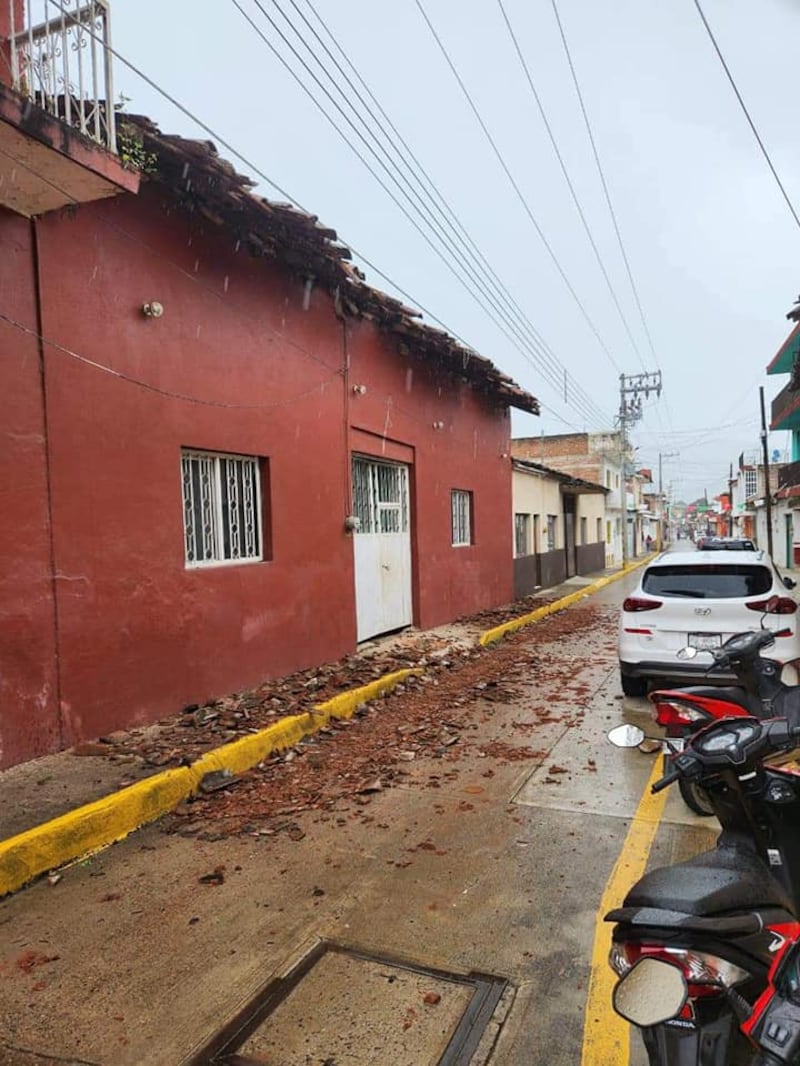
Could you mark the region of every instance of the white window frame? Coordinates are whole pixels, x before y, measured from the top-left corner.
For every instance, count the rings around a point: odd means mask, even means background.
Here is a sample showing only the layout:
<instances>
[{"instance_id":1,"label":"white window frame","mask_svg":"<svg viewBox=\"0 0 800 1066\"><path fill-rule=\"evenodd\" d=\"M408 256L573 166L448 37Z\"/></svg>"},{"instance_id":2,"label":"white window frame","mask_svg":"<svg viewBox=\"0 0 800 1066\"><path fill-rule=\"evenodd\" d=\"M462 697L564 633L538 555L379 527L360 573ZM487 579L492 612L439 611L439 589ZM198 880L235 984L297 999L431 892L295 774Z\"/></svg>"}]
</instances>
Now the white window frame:
<instances>
[{"instance_id":1,"label":"white window frame","mask_svg":"<svg viewBox=\"0 0 800 1066\"><path fill-rule=\"evenodd\" d=\"M451 517L452 547L458 547L470 546L472 542L472 493L467 490L452 489L451 494Z\"/></svg>"},{"instance_id":2,"label":"white window frame","mask_svg":"<svg viewBox=\"0 0 800 1066\"><path fill-rule=\"evenodd\" d=\"M557 550L558 533L557 532L557 515L551 514L547 514L547 521L546 533L547 541L547 550L548 552Z\"/></svg>"},{"instance_id":3,"label":"white window frame","mask_svg":"<svg viewBox=\"0 0 800 1066\"><path fill-rule=\"evenodd\" d=\"M185 568L192 569L240 565L264 561L264 520L262 511L261 462L258 457L225 453L208 452L192 449L181 449L181 480L182 484ZM224 556L226 516L223 504L223 463L239 464L245 491L241 506L246 520L248 513L252 516L254 530L239 529L237 524L232 524L230 506L227 515L227 537L231 554ZM207 490L200 502L200 509L208 528L198 530L194 520L197 513L195 487L191 472L194 463L198 464L200 476L207 479ZM229 487L238 491L238 478L235 484L229 482Z\"/></svg>"},{"instance_id":4,"label":"white window frame","mask_svg":"<svg viewBox=\"0 0 800 1066\"><path fill-rule=\"evenodd\" d=\"M518 513L515 513L515 557L527 557L530 553L530 537L531 515L527 513Z\"/></svg>"}]
</instances>

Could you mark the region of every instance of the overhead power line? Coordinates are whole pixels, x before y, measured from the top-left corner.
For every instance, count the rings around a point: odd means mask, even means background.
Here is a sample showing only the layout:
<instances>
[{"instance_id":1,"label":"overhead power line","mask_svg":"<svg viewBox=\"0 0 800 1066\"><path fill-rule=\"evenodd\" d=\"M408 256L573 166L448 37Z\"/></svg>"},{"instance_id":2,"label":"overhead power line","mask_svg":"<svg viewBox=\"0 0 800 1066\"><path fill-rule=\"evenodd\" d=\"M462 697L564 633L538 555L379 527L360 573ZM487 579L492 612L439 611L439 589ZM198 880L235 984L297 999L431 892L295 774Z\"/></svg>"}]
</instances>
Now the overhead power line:
<instances>
[{"instance_id":1,"label":"overhead power line","mask_svg":"<svg viewBox=\"0 0 800 1066\"><path fill-rule=\"evenodd\" d=\"M104 46L114 58L168 102L253 173L288 202L304 213L310 214L309 210L223 136L205 122L119 51L102 40L91 28L87 27L86 32L98 43ZM411 304L415 305L431 320L468 348L475 348L439 317L349 242L346 242L353 253L372 271ZM597 414L579 410L580 416L590 422L598 420L604 424L609 418L596 407ZM70 13L56 0L52 1L65 14Z\"/></svg>"},{"instance_id":2,"label":"overhead power line","mask_svg":"<svg viewBox=\"0 0 800 1066\"><path fill-rule=\"evenodd\" d=\"M603 193L644 334L657 370L661 370L661 363L658 357L625 244L600 155L574 61L569 45L564 25L560 15L557 0L551 0L551 4L589 142ZM673 421L668 396L665 392L664 403L668 426L673 429ZM656 417L663 428L660 405L656 409Z\"/></svg>"},{"instance_id":3,"label":"overhead power line","mask_svg":"<svg viewBox=\"0 0 800 1066\"><path fill-rule=\"evenodd\" d=\"M260 0L255 0L256 6L295 57L354 132L389 180L422 220L422 225L409 212L320 101L237 0L231 0L260 39L274 54L439 258L525 359L560 393L566 376L569 384L568 399L585 419L606 423L608 418L574 380L570 381L568 373L494 272L490 288L486 278L486 273L442 211L414 170L409 169L429 203L424 203L419 192L411 186L363 116L341 89L341 79L334 76L309 44L308 35L301 32L276 1L274 5L354 115L348 115L266 11ZM396 146L386 133L372 110L367 109L395 152ZM423 225L431 229L445 248L444 253L423 229ZM364 134L364 129L382 152L380 156ZM470 280L465 280L453 265L453 259ZM400 152L401 160L407 168L412 167ZM359 93L357 98L367 107L364 97ZM489 310L483 301L489 301L493 310ZM346 77L340 65L336 64L338 71ZM351 79L346 79L356 92Z\"/></svg>"},{"instance_id":4,"label":"overhead power line","mask_svg":"<svg viewBox=\"0 0 800 1066\"><path fill-rule=\"evenodd\" d=\"M776 183L797 225L800 229L800 218L781 180L745 103L703 10L699 0L694 0L695 6L741 108Z\"/></svg>"},{"instance_id":5,"label":"overhead power line","mask_svg":"<svg viewBox=\"0 0 800 1066\"><path fill-rule=\"evenodd\" d=\"M389 145L424 193L457 241L469 250L476 265L480 264L481 273L487 273L508 307L517 314L555 366L561 371L563 366L551 347L526 315L441 192L409 144L370 88L314 5L311 0L304 0L325 34L372 104L380 117L375 112L304 14L295 0L289 1L313 36L333 62L337 70L351 88L359 101L378 126ZM388 126L392 136L387 133L383 121ZM572 392L576 388L572 382Z\"/></svg>"},{"instance_id":6,"label":"overhead power line","mask_svg":"<svg viewBox=\"0 0 800 1066\"><path fill-rule=\"evenodd\" d=\"M598 343L614 368L619 372L619 367L577 293L537 219L513 174L442 41L426 12L420 0L414 1L468 103L473 113L530 221L569 292Z\"/></svg>"},{"instance_id":7,"label":"overhead power line","mask_svg":"<svg viewBox=\"0 0 800 1066\"><path fill-rule=\"evenodd\" d=\"M520 44L502 0L497 0L498 5L518 58L547 133L569 192L613 302L635 354L644 368L644 362L625 315L576 191L544 106L535 84Z\"/></svg>"},{"instance_id":8,"label":"overhead power line","mask_svg":"<svg viewBox=\"0 0 800 1066\"><path fill-rule=\"evenodd\" d=\"M575 90L603 192L626 271L643 329L652 355L659 370L660 367L633 273L604 171L574 63L558 8L556 0L551 0L553 10Z\"/></svg>"}]
</instances>

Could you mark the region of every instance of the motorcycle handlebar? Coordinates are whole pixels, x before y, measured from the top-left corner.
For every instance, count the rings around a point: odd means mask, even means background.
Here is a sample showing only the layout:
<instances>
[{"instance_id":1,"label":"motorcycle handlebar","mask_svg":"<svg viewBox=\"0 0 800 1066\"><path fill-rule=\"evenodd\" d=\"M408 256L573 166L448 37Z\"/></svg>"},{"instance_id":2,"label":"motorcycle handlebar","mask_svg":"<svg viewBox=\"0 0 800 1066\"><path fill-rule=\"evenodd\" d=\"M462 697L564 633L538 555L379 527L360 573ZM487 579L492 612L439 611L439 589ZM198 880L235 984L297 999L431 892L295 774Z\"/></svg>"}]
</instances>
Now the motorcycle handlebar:
<instances>
[{"instance_id":1,"label":"motorcycle handlebar","mask_svg":"<svg viewBox=\"0 0 800 1066\"><path fill-rule=\"evenodd\" d=\"M759 734L754 738L748 739L744 747L732 748L731 753L737 753L738 758L731 758L727 765L734 767L741 765L743 758L761 757L768 753L778 751L787 746L800 742L800 706L797 713L763 722ZM692 778L702 774L703 770L716 767L718 773L726 764L724 751L714 752L712 756L693 747L690 741L690 747L682 754L673 755L673 767L651 786L651 793L658 793L682 777ZM738 719L724 719L707 727L701 734L705 734L719 727L725 727L726 722L733 723Z\"/></svg>"},{"instance_id":2,"label":"motorcycle handlebar","mask_svg":"<svg viewBox=\"0 0 800 1066\"><path fill-rule=\"evenodd\" d=\"M659 792L671 785L674 781L678 780L681 775L677 769L673 769L666 774L651 786L651 792L654 794Z\"/></svg>"}]
</instances>

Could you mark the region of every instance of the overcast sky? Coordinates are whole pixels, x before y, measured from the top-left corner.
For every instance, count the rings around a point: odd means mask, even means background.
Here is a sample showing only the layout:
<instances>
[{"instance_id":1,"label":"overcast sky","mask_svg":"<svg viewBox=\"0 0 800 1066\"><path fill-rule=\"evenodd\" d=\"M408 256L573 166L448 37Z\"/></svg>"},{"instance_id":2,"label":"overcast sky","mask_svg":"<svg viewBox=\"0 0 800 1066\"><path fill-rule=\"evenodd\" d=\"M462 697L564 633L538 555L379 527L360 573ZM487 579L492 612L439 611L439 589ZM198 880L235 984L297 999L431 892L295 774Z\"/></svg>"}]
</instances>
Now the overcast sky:
<instances>
[{"instance_id":1,"label":"overcast sky","mask_svg":"<svg viewBox=\"0 0 800 1066\"><path fill-rule=\"evenodd\" d=\"M661 369L665 388L659 401L650 400L632 436L639 464L658 467L658 453L681 453L662 465L676 499L724 490L730 461L759 447L758 385L766 385L768 402L787 380L765 376L764 368L790 330L785 315L800 290L800 233L766 165L691 0L556 0L654 348L642 325L602 191L550 0L502 0L635 346L628 336L572 198L502 14L500 0L420 0L484 121L511 179L493 150L414 0L313 0L314 6L525 317L550 348L548 372L527 329L513 344L429 246L244 18L232 0L113 0L114 46L354 248L423 306L542 401L543 417L514 414L515 435L609 429L619 405L619 374ZM800 45L800 0L703 0L704 10L777 171L800 215L800 142L797 137L797 56ZM118 61L115 89L131 98L128 109L151 115L165 132L208 136ZM364 146L287 50L257 4L292 36L273 0L237 0L259 28L288 58L363 153ZM333 66L301 21L298 9L325 35L305 0L276 0L320 56ZM393 286L366 267L368 281L391 292ZM787 448L787 434L772 434L770 448ZM282 198L262 181L261 194ZM564 403L563 370L570 378Z\"/></svg>"}]
</instances>

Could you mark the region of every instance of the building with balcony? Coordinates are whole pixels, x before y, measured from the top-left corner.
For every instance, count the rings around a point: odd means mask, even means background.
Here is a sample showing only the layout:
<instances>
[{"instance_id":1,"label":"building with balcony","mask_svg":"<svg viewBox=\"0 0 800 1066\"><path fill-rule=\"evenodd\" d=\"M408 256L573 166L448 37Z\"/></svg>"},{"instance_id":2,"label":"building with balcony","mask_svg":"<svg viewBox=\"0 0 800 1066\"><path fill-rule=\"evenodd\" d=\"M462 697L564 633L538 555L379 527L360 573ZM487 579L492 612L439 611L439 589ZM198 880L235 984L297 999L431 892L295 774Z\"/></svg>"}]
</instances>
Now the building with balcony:
<instances>
[{"instance_id":1,"label":"building with balcony","mask_svg":"<svg viewBox=\"0 0 800 1066\"><path fill-rule=\"evenodd\" d=\"M791 437L791 461L779 469L772 502L773 538L773 550L776 560L787 566L800 565L800 520L796 517L800 503L800 321L798 321L767 367L768 375L789 375L789 380L772 402L770 430L787 430ZM793 312L788 317L797 320L797 313Z\"/></svg>"},{"instance_id":2,"label":"building with balcony","mask_svg":"<svg viewBox=\"0 0 800 1066\"><path fill-rule=\"evenodd\" d=\"M363 639L412 624L426 628L512 601L510 406L536 414L538 402L482 357L367 283L334 231L299 210L252 195L252 182L219 157L213 144L164 134L146 117L113 114L107 4L0 0L0 423L5 433L0 472L0 767L122 728L147 724L192 705L349 654Z\"/></svg>"}]
</instances>

